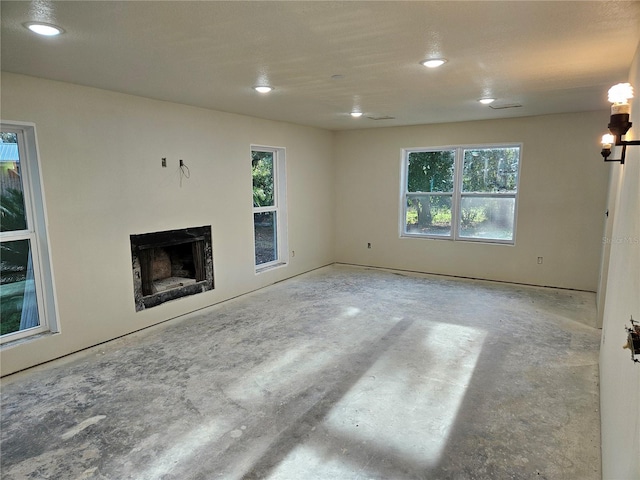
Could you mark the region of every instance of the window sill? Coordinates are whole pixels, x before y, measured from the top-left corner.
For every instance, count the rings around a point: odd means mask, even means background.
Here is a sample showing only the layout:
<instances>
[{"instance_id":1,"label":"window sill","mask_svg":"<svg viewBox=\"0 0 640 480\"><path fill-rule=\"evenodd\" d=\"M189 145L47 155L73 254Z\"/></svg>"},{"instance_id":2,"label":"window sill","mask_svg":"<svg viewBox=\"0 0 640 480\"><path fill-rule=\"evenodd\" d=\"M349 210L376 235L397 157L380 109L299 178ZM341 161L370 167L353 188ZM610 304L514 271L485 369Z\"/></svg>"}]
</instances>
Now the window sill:
<instances>
[{"instance_id":1,"label":"window sill","mask_svg":"<svg viewBox=\"0 0 640 480\"><path fill-rule=\"evenodd\" d=\"M45 338L50 337L59 333L59 332L45 331L12 340L8 340L1 344L0 345L0 351L13 347L27 343L33 341Z\"/></svg>"},{"instance_id":2,"label":"window sill","mask_svg":"<svg viewBox=\"0 0 640 480\"><path fill-rule=\"evenodd\" d=\"M439 240L455 242L472 243L476 243L492 245L498 245L515 246L515 240L506 240L482 238L466 237L455 238L448 236L427 235L402 233L399 238L424 239Z\"/></svg>"},{"instance_id":3,"label":"window sill","mask_svg":"<svg viewBox=\"0 0 640 480\"><path fill-rule=\"evenodd\" d=\"M288 263L286 262L278 262L280 263L271 264L266 266L256 267L255 273L256 275L272 270L283 267L288 265Z\"/></svg>"}]
</instances>

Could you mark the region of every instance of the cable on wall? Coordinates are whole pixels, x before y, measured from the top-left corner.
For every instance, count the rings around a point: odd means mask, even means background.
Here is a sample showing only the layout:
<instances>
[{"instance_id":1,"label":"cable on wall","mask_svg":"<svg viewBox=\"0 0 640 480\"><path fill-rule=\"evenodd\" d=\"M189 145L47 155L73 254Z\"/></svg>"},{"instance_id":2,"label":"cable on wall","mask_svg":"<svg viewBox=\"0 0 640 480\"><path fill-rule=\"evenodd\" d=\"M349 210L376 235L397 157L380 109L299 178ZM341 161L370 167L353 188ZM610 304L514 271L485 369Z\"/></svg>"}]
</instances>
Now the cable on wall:
<instances>
[{"instance_id":1,"label":"cable on wall","mask_svg":"<svg viewBox=\"0 0 640 480\"><path fill-rule=\"evenodd\" d=\"M182 182L183 178L190 178L190 171L188 167L181 158L179 161L180 177L180 187L182 187Z\"/></svg>"}]
</instances>

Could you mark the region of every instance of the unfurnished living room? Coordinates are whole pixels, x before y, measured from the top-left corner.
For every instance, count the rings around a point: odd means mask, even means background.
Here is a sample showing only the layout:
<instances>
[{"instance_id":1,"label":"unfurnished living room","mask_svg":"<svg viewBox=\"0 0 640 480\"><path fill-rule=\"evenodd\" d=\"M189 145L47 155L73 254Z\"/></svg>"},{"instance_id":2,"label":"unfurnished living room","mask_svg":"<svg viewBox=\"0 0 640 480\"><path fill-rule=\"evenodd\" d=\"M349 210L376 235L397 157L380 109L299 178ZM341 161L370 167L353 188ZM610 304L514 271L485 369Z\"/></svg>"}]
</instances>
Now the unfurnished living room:
<instances>
[{"instance_id":1,"label":"unfurnished living room","mask_svg":"<svg viewBox=\"0 0 640 480\"><path fill-rule=\"evenodd\" d=\"M1 23L0 144L0 372L0 475L3 480L36 479L278 479L282 480L453 479L640 480L640 77L640 1L0 1Z\"/></svg>"}]
</instances>

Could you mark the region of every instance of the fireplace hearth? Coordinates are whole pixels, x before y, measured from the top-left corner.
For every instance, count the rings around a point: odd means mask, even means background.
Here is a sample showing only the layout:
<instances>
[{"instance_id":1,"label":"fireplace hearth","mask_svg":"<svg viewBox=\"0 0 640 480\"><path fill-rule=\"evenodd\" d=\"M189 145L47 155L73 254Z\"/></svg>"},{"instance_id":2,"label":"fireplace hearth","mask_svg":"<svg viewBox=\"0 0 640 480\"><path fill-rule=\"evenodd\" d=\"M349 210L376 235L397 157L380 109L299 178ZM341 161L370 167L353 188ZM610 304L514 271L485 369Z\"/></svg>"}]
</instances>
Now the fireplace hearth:
<instances>
[{"instance_id":1,"label":"fireplace hearth","mask_svg":"<svg viewBox=\"0 0 640 480\"><path fill-rule=\"evenodd\" d=\"M156 306L168 301L214 289L211 226L189 228L134 235L130 235L136 312Z\"/></svg>"}]
</instances>

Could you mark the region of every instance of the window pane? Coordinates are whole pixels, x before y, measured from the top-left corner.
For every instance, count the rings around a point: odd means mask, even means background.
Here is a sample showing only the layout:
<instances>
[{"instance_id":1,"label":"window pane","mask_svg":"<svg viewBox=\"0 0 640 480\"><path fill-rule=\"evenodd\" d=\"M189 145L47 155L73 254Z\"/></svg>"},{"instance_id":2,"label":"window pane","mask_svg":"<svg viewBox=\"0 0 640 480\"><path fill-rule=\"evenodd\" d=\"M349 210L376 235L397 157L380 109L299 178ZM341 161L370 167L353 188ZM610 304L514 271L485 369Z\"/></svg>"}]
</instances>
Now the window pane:
<instances>
[{"instance_id":1,"label":"window pane","mask_svg":"<svg viewBox=\"0 0 640 480\"><path fill-rule=\"evenodd\" d=\"M274 161L272 152L252 151L252 166L253 188L253 207L259 207L274 206Z\"/></svg>"},{"instance_id":2,"label":"window pane","mask_svg":"<svg viewBox=\"0 0 640 480\"><path fill-rule=\"evenodd\" d=\"M454 168L455 150L446 151L424 152L410 152L408 155L408 164L407 187L407 192L449 192L453 191L453 176Z\"/></svg>"},{"instance_id":3,"label":"window pane","mask_svg":"<svg viewBox=\"0 0 640 480\"><path fill-rule=\"evenodd\" d=\"M519 155L519 147L509 148L469 149L464 149L463 192L516 192Z\"/></svg>"},{"instance_id":4,"label":"window pane","mask_svg":"<svg viewBox=\"0 0 640 480\"><path fill-rule=\"evenodd\" d=\"M38 326L39 322L35 290L35 285L29 240L1 242L0 278L0 309L2 313L0 321L0 329L2 335Z\"/></svg>"},{"instance_id":5,"label":"window pane","mask_svg":"<svg viewBox=\"0 0 640 480\"><path fill-rule=\"evenodd\" d=\"M16 133L0 132L0 231L10 231L23 230L27 229L26 222L23 189L20 168L20 163Z\"/></svg>"},{"instance_id":6,"label":"window pane","mask_svg":"<svg viewBox=\"0 0 640 480\"><path fill-rule=\"evenodd\" d=\"M512 240L515 210L515 198L511 197L503 198L469 197L462 197L461 202L460 237L491 239L498 240Z\"/></svg>"},{"instance_id":7,"label":"window pane","mask_svg":"<svg viewBox=\"0 0 640 480\"><path fill-rule=\"evenodd\" d=\"M413 195L407 198L406 221L406 232L415 234L451 236L451 208L452 196L448 195Z\"/></svg>"},{"instance_id":8,"label":"window pane","mask_svg":"<svg viewBox=\"0 0 640 480\"><path fill-rule=\"evenodd\" d=\"M254 213L255 252L255 264L259 265L277 260L277 245L276 212L272 212Z\"/></svg>"}]
</instances>

